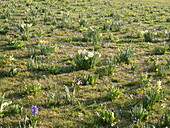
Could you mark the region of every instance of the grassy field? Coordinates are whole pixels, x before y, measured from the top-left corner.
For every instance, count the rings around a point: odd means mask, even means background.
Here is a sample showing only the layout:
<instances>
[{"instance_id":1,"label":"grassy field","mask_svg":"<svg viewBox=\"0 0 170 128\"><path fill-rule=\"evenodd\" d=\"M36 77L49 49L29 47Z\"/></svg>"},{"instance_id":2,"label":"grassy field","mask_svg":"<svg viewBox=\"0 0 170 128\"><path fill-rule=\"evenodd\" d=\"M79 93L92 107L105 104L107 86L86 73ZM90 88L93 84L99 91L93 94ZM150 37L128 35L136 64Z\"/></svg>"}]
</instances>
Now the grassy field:
<instances>
[{"instance_id":1,"label":"grassy field","mask_svg":"<svg viewBox=\"0 0 170 128\"><path fill-rule=\"evenodd\" d=\"M126 128L164 128L170 126L170 101L170 33L170 0L136 0L73 0L1 0L0 3L0 127L5 128L36 128L105 128L109 127Z\"/></svg>"}]
</instances>

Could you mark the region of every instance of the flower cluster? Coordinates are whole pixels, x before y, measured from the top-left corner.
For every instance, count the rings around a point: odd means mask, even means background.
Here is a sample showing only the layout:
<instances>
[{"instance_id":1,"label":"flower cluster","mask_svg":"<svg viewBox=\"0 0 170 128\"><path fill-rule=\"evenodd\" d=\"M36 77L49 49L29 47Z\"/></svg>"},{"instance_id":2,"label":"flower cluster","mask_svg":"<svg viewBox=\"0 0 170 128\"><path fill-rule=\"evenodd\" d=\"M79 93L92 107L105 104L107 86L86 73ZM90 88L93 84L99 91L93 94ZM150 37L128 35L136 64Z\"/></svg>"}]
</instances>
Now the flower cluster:
<instances>
[{"instance_id":1,"label":"flower cluster","mask_svg":"<svg viewBox=\"0 0 170 128\"><path fill-rule=\"evenodd\" d=\"M30 110L32 115L34 116L34 115L38 114L38 107L36 105L32 105L31 110Z\"/></svg>"},{"instance_id":2,"label":"flower cluster","mask_svg":"<svg viewBox=\"0 0 170 128\"><path fill-rule=\"evenodd\" d=\"M80 55L80 54L84 55L84 59L87 60L95 56L94 55L94 54L98 54L99 57L101 57L101 54L97 52L96 53L92 52L90 52L84 49L85 50L78 50L78 54Z\"/></svg>"},{"instance_id":3,"label":"flower cluster","mask_svg":"<svg viewBox=\"0 0 170 128\"><path fill-rule=\"evenodd\" d=\"M46 41L42 40L41 39L39 43L42 44L48 43Z\"/></svg>"},{"instance_id":4,"label":"flower cluster","mask_svg":"<svg viewBox=\"0 0 170 128\"><path fill-rule=\"evenodd\" d=\"M157 93L161 93L160 92L162 88L161 83L163 82L159 80L159 81L156 82L157 88Z\"/></svg>"},{"instance_id":5,"label":"flower cluster","mask_svg":"<svg viewBox=\"0 0 170 128\"><path fill-rule=\"evenodd\" d=\"M145 87L149 87L151 83L150 83L152 78L148 76L148 75L147 71L144 75L143 72L140 78L140 82L141 86Z\"/></svg>"},{"instance_id":6,"label":"flower cluster","mask_svg":"<svg viewBox=\"0 0 170 128\"><path fill-rule=\"evenodd\" d=\"M22 28L26 28L26 27L30 28L32 25L33 24L28 24L22 23L21 26Z\"/></svg>"},{"instance_id":7,"label":"flower cluster","mask_svg":"<svg viewBox=\"0 0 170 128\"><path fill-rule=\"evenodd\" d=\"M74 60L74 61L76 65L79 69L90 69L94 68L97 63L98 62L100 57L101 57L101 54L98 52L96 52L92 51L94 52L88 51L84 49L85 50L78 50L78 52L75 57Z\"/></svg>"},{"instance_id":8,"label":"flower cluster","mask_svg":"<svg viewBox=\"0 0 170 128\"><path fill-rule=\"evenodd\" d=\"M32 24L19 23L17 26L18 27L16 28L20 30L20 32L29 32L30 27L31 29Z\"/></svg>"}]
</instances>

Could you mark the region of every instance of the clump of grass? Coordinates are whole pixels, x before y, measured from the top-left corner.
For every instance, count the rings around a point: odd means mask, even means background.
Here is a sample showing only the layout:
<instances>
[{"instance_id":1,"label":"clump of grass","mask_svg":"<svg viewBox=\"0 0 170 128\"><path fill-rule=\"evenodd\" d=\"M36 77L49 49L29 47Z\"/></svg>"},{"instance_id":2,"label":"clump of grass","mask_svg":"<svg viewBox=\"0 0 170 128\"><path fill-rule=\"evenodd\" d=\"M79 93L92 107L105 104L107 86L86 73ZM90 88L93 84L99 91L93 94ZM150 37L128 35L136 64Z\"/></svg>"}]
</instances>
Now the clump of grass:
<instances>
[{"instance_id":1,"label":"clump of grass","mask_svg":"<svg viewBox=\"0 0 170 128\"><path fill-rule=\"evenodd\" d=\"M148 110L154 109L153 108L156 103L157 102L158 102L164 98L164 94L163 90L160 79L159 81L158 81L154 84L150 85L149 87L144 89L142 92L142 97L141 102L143 103L143 107L147 109Z\"/></svg>"},{"instance_id":2,"label":"clump of grass","mask_svg":"<svg viewBox=\"0 0 170 128\"><path fill-rule=\"evenodd\" d=\"M37 83L33 84L28 85L30 84L25 85L25 90L27 94L34 94L35 95L40 92L42 88L40 83L36 84Z\"/></svg>"},{"instance_id":3,"label":"clump of grass","mask_svg":"<svg viewBox=\"0 0 170 128\"><path fill-rule=\"evenodd\" d=\"M98 75L94 74L86 74L78 79L81 81L82 85L84 85L95 84L98 78Z\"/></svg>"},{"instance_id":4,"label":"clump of grass","mask_svg":"<svg viewBox=\"0 0 170 128\"><path fill-rule=\"evenodd\" d=\"M41 40L39 44L40 50L40 54L43 55L47 55L58 51L58 49L57 45L48 43L45 41Z\"/></svg>"},{"instance_id":5,"label":"clump of grass","mask_svg":"<svg viewBox=\"0 0 170 128\"><path fill-rule=\"evenodd\" d=\"M115 63L114 57L108 57L107 62L106 60L107 64L107 67L105 69L105 74L108 75L113 75L115 71L116 66Z\"/></svg>"},{"instance_id":6,"label":"clump of grass","mask_svg":"<svg viewBox=\"0 0 170 128\"><path fill-rule=\"evenodd\" d=\"M170 124L170 112L169 107L161 116L158 121L159 126L164 127L169 126Z\"/></svg>"},{"instance_id":7,"label":"clump of grass","mask_svg":"<svg viewBox=\"0 0 170 128\"><path fill-rule=\"evenodd\" d=\"M142 73L140 77L140 78L139 82L141 87L146 87L150 86L152 78L152 77L147 74L149 73L144 73L146 74Z\"/></svg>"},{"instance_id":8,"label":"clump of grass","mask_svg":"<svg viewBox=\"0 0 170 128\"><path fill-rule=\"evenodd\" d=\"M115 99L119 98L122 92L118 87L112 86L113 87L108 87L107 90L108 96L111 100L115 100Z\"/></svg>"},{"instance_id":9,"label":"clump of grass","mask_svg":"<svg viewBox=\"0 0 170 128\"><path fill-rule=\"evenodd\" d=\"M69 89L66 85L65 87L65 93L66 91L65 100L66 105L67 104L71 104L75 103L75 99L76 89L74 87L72 94L70 94L70 90Z\"/></svg>"},{"instance_id":10,"label":"clump of grass","mask_svg":"<svg viewBox=\"0 0 170 128\"><path fill-rule=\"evenodd\" d=\"M129 46L125 48L123 48L117 52L117 53L115 57L117 63L122 63L123 62L127 64L129 64L131 61L132 56L133 58L135 48L133 46Z\"/></svg>"},{"instance_id":11,"label":"clump of grass","mask_svg":"<svg viewBox=\"0 0 170 128\"><path fill-rule=\"evenodd\" d=\"M144 33L144 41L147 42L153 42L154 40L154 33L152 32L148 32Z\"/></svg>"},{"instance_id":12,"label":"clump of grass","mask_svg":"<svg viewBox=\"0 0 170 128\"><path fill-rule=\"evenodd\" d=\"M6 26L1 27L0 25L0 34L4 35L7 34L8 30L9 32L9 28L10 27Z\"/></svg>"},{"instance_id":13,"label":"clump of grass","mask_svg":"<svg viewBox=\"0 0 170 128\"><path fill-rule=\"evenodd\" d=\"M141 121L145 121L149 119L149 117L151 114L151 112L149 112L144 108L142 104L141 103L138 107L137 105L131 108L131 114L133 122L133 123L137 123Z\"/></svg>"},{"instance_id":14,"label":"clump of grass","mask_svg":"<svg viewBox=\"0 0 170 128\"><path fill-rule=\"evenodd\" d=\"M153 54L158 55L163 55L167 52L168 48L165 42L163 45L164 46L156 46L153 51Z\"/></svg>"},{"instance_id":15,"label":"clump of grass","mask_svg":"<svg viewBox=\"0 0 170 128\"><path fill-rule=\"evenodd\" d=\"M99 119L99 121L103 123L103 125L107 126L112 127L116 125L118 120L115 114L112 110L108 109L107 110L106 108L98 112L96 112Z\"/></svg>"},{"instance_id":16,"label":"clump of grass","mask_svg":"<svg viewBox=\"0 0 170 128\"><path fill-rule=\"evenodd\" d=\"M11 64L17 60L13 57L13 54L9 55L6 55L0 56L0 66L3 67L7 65L7 64Z\"/></svg>"},{"instance_id":17,"label":"clump of grass","mask_svg":"<svg viewBox=\"0 0 170 128\"><path fill-rule=\"evenodd\" d=\"M23 106L19 104L14 104L10 106L9 110L10 114L21 114L23 110Z\"/></svg>"},{"instance_id":18,"label":"clump of grass","mask_svg":"<svg viewBox=\"0 0 170 128\"><path fill-rule=\"evenodd\" d=\"M102 41L102 37L100 33L99 29L94 28L90 27L89 30L88 28L86 32L83 32L84 40L88 42L94 42L92 43L96 44Z\"/></svg>"},{"instance_id":19,"label":"clump of grass","mask_svg":"<svg viewBox=\"0 0 170 128\"><path fill-rule=\"evenodd\" d=\"M169 65L167 60L166 59L167 63L168 64L158 62L156 59L152 64L150 70L158 73L156 74L159 76L167 76L169 72Z\"/></svg>"},{"instance_id":20,"label":"clump of grass","mask_svg":"<svg viewBox=\"0 0 170 128\"><path fill-rule=\"evenodd\" d=\"M0 98L0 116L2 116L8 111L7 108L11 103L12 105L12 101L7 101L9 102L5 101L5 94L3 94Z\"/></svg>"},{"instance_id":21,"label":"clump of grass","mask_svg":"<svg viewBox=\"0 0 170 128\"><path fill-rule=\"evenodd\" d=\"M48 94L45 104L47 107L56 106L60 105L61 101L60 100L60 96L61 96L59 92L60 91L55 91L54 93L50 92Z\"/></svg>"},{"instance_id":22,"label":"clump of grass","mask_svg":"<svg viewBox=\"0 0 170 128\"><path fill-rule=\"evenodd\" d=\"M25 47L26 46L23 41L11 40L9 40L7 44L8 46L5 48L11 50L16 49L20 49Z\"/></svg>"},{"instance_id":23,"label":"clump of grass","mask_svg":"<svg viewBox=\"0 0 170 128\"><path fill-rule=\"evenodd\" d=\"M18 70L16 67L12 66L11 68L7 69L0 69L0 74L1 72L0 76L5 77L12 77L16 75L16 73L17 75L19 71Z\"/></svg>"}]
</instances>

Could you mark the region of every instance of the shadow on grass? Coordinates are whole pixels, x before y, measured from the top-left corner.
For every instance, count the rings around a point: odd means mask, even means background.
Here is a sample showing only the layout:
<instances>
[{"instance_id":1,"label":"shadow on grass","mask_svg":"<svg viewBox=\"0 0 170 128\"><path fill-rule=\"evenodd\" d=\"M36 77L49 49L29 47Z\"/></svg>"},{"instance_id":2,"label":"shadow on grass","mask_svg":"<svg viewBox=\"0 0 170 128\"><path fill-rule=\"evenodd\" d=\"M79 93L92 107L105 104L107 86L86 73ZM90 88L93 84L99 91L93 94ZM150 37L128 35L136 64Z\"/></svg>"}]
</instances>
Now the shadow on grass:
<instances>
[{"instance_id":1,"label":"shadow on grass","mask_svg":"<svg viewBox=\"0 0 170 128\"><path fill-rule=\"evenodd\" d=\"M98 104L110 101L108 97L97 97L99 98L89 99L83 102L88 106L91 105L95 103L96 104Z\"/></svg>"},{"instance_id":2,"label":"shadow on grass","mask_svg":"<svg viewBox=\"0 0 170 128\"><path fill-rule=\"evenodd\" d=\"M8 98L17 99L21 99L25 97L26 93L24 92L15 92L17 93L8 94L6 97Z\"/></svg>"},{"instance_id":3,"label":"shadow on grass","mask_svg":"<svg viewBox=\"0 0 170 128\"><path fill-rule=\"evenodd\" d=\"M0 124L0 128L19 128L19 123L17 122L10 123L6 123L5 120L2 119L2 122L0 122L1 123L3 124Z\"/></svg>"},{"instance_id":4,"label":"shadow on grass","mask_svg":"<svg viewBox=\"0 0 170 128\"><path fill-rule=\"evenodd\" d=\"M56 75L66 73L70 73L74 71L75 71L79 70L73 65L59 67L55 66L49 66L51 67L47 66L42 65L35 67L34 67L28 70L29 71L40 73L40 74L37 75L40 77L44 75L48 75L51 74Z\"/></svg>"}]
</instances>

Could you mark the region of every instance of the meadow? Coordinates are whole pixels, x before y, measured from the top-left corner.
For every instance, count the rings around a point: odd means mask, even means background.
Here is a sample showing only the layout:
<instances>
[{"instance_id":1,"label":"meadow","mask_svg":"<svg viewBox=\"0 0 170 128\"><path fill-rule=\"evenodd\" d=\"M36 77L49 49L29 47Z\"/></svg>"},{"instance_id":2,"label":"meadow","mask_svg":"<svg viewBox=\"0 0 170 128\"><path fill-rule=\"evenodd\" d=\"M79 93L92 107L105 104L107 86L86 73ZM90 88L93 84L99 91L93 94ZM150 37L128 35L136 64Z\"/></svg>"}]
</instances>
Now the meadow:
<instances>
[{"instance_id":1,"label":"meadow","mask_svg":"<svg viewBox=\"0 0 170 128\"><path fill-rule=\"evenodd\" d=\"M0 0L0 127L5 128L105 128L113 127L118 128L164 128L170 127L170 52L170 0L103 0Z\"/></svg>"}]
</instances>

